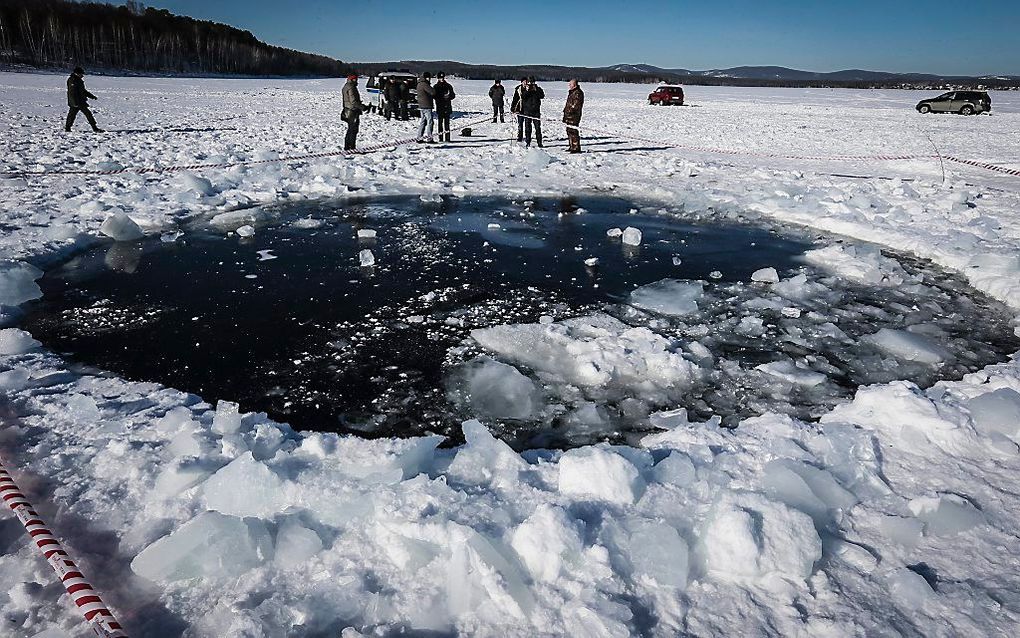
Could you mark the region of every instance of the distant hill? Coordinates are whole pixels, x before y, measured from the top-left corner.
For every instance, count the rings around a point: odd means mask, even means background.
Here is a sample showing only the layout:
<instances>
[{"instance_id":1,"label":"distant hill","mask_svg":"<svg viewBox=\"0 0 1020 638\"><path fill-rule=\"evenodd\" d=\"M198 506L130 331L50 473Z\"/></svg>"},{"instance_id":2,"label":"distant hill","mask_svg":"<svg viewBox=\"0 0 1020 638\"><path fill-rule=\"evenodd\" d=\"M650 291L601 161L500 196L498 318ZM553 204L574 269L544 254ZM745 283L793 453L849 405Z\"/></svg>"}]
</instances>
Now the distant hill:
<instances>
[{"instance_id":1,"label":"distant hill","mask_svg":"<svg viewBox=\"0 0 1020 638\"><path fill-rule=\"evenodd\" d=\"M607 67L581 67L546 65L484 65L447 61L411 61L352 63L361 73L372 74L388 70L401 70L417 73L442 71L468 79L515 79L525 76L534 76L541 81L564 81L574 78L587 82L676 83L699 85L822 87L873 88L951 88L974 87L999 88L1020 88L1020 76L978 77L943 76L924 74L907 74L854 70L823 73L798 70L774 66L748 66L700 71L679 68L669 69L643 64L620 64Z\"/></svg>"},{"instance_id":2,"label":"distant hill","mask_svg":"<svg viewBox=\"0 0 1020 638\"><path fill-rule=\"evenodd\" d=\"M897 86L902 84L991 85L1020 86L1020 76L959 76L913 73L896 73L855 69L830 72L812 72L777 66L747 66L699 71L684 69L663 68L642 64L622 64L608 67L615 70L693 78L699 77L733 81L746 80L766 82L825 83L858 83Z\"/></svg>"},{"instance_id":3,"label":"distant hill","mask_svg":"<svg viewBox=\"0 0 1020 638\"><path fill-rule=\"evenodd\" d=\"M305 76L343 76L351 68L336 59L265 44L249 32L223 24L175 15L166 10L147 8L137 2L128 2L126 6L59 0L0 0L0 65L66 69L78 65L94 70L194 74Z\"/></svg>"}]
</instances>

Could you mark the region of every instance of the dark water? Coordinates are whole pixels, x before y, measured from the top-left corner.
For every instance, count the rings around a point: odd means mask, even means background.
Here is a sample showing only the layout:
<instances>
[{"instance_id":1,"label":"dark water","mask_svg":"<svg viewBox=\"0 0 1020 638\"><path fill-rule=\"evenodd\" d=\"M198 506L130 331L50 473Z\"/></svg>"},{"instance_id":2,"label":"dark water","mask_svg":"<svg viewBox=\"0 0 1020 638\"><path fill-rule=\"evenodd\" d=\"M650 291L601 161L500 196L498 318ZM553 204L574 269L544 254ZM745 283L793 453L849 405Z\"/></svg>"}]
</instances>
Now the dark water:
<instances>
[{"instance_id":1,"label":"dark water","mask_svg":"<svg viewBox=\"0 0 1020 638\"><path fill-rule=\"evenodd\" d=\"M754 270L771 265L788 275L801 266L797 258L812 245L804 238L781 236L766 229L732 224L687 224L649 210L631 214L631 203L607 198L537 199L532 205L500 199L449 199L431 205L409 196L359 204L323 205L288 211L272 226L260 227L251 239L207 228L191 230L174 242L151 241L100 246L48 272L40 282L45 296L31 308L24 326L50 347L75 360L136 380L156 381L215 400L238 401L244 411L264 411L294 427L382 436L456 432L459 421L472 415L449 402L444 382L452 369L477 352L466 339L473 328L576 316L615 306L636 287L666 278L705 280L721 290L747 282ZM721 388L704 388L689 406L706 413L722 407L740 415L769 407L756 400L751 383L746 401ZM608 228L640 227L644 237L640 247L633 249L607 237ZM738 360L747 345L720 326L718 341ZM375 254L375 267L359 267L358 252L367 248ZM673 324L656 328L684 340L686 326ZM519 447L528 447L530 438L517 427L509 437ZM733 317L738 310L716 301L715 313ZM376 240L357 240L357 229L377 230ZM543 445L583 442L545 437ZM768 361L760 347L746 356ZM592 256L600 261L594 269L583 262ZM294 225L295 213L307 219Z\"/></svg>"}]
</instances>

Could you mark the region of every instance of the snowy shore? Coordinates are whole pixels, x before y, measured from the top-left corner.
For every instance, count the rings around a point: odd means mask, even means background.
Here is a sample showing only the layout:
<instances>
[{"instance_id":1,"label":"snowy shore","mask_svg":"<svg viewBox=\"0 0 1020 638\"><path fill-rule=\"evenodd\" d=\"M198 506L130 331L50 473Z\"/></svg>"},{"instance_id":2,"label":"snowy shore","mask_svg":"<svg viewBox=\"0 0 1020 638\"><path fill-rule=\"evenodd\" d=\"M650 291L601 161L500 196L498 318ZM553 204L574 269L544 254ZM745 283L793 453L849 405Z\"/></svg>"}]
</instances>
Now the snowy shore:
<instances>
[{"instance_id":1,"label":"snowy shore","mask_svg":"<svg viewBox=\"0 0 1020 638\"><path fill-rule=\"evenodd\" d=\"M438 438L366 440L306 432L171 389L76 369L17 330L0 331L0 456L134 636L443 635L1010 635L1020 626L1020 496L1014 486L1020 467L1020 362L1017 358L924 391L904 382L866 387L814 425L773 414L743 421L735 431L689 420L678 410L651 417L662 430L634 448L601 446L516 454L475 421L464 423L466 446L441 450ZM611 193L690 213L755 216L866 240L924 258L962 275L973 286L1020 312L1020 178L936 161L779 161L759 154L815 156L946 154L1020 169L1020 95L993 92L993 116L919 116L914 92L690 87L687 108L649 108L642 85L588 85L584 124L644 139L738 151L747 155L696 153L599 136L587 137L583 156L569 156L561 127L549 124L545 152L512 145L510 125L486 125L444 147L401 147L365 156L158 175L0 177L0 327L17 324L17 305L37 296L36 269L98 240L100 226L113 215L126 214L147 234L169 233L186 223L218 216L236 226L273 222L265 203L399 193L453 195ZM323 81L94 78L89 81L103 135L62 133L64 89L53 75L0 74L0 173L262 160L342 148L337 82ZM0 634L16 636L83 635L84 625L9 511L0 512ZM464 122L485 116L488 83L455 81ZM363 118L362 145L412 135L414 124ZM547 86L546 114L555 118L566 94L563 86ZM866 272L875 265L841 255L843 273Z\"/></svg>"}]
</instances>

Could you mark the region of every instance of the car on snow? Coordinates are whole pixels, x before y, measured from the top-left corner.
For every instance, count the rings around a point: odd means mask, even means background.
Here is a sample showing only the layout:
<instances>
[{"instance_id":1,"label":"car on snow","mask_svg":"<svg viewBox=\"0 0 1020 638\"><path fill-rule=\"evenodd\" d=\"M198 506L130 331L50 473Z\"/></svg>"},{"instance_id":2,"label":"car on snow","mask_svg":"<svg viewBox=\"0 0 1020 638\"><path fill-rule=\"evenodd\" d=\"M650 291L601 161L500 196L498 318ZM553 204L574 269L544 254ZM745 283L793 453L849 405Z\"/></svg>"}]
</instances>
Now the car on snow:
<instances>
[{"instance_id":1,"label":"car on snow","mask_svg":"<svg viewBox=\"0 0 1020 638\"><path fill-rule=\"evenodd\" d=\"M673 85L664 85L656 88L648 97L648 103L651 105L684 105L684 92L682 87Z\"/></svg>"},{"instance_id":2,"label":"car on snow","mask_svg":"<svg viewBox=\"0 0 1020 638\"><path fill-rule=\"evenodd\" d=\"M382 115L386 100L381 88L382 81L396 81L401 82L410 81L410 91L408 103L409 114L413 117L419 117L420 113L418 108L416 96L417 76L413 73L402 71L387 71L369 78L366 85L366 90L368 94L368 109Z\"/></svg>"},{"instance_id":3,"label":"car on snow","mask_svg":"<svg viewBox=\"0 0 1020 638\"><path fill-rule=\"evenodd\" d=\"M925 114L933 112L946 112L970 115L991 111L991 100L987 92L981 91L951 91L934 98L920 101L915 107L920 113Z\"/></svg>"}]
</instances>

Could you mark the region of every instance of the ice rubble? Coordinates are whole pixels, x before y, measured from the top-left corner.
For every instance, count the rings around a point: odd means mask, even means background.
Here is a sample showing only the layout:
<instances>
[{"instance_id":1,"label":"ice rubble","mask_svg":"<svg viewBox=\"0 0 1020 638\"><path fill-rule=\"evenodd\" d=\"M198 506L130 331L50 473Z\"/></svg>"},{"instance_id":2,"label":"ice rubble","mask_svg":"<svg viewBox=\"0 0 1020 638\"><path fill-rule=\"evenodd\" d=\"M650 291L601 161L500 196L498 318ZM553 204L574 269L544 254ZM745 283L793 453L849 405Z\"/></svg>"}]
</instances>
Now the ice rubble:
<instances>
[{"instance_id":1,"label":"ice rubble","mask_svg":"<svg viewBox=\"0 0 1020 638\"><path fill-rule=\"evenodd\" d=\"M31 337L31 333L15 328L0 329L0 355L16 355L23 354L32 350L42 344Z\"/></svg>"},{"instance_id":2,"label":"ice rubble","mask_svg":"<svg viewBox=\"0 0 1020 638\"><path fill-rule=\"evenodd\" d=\"M663 403L690 387L701 375L698 366L672 351L672 345L668 340L646 328L633 328L607 315L592 315L549 324L505 325L473 330L470 336L483 347L507 360L526 366L558 385L568 384L602 396L637 395L651 403Z\"/></svg>"}]
</instances>

